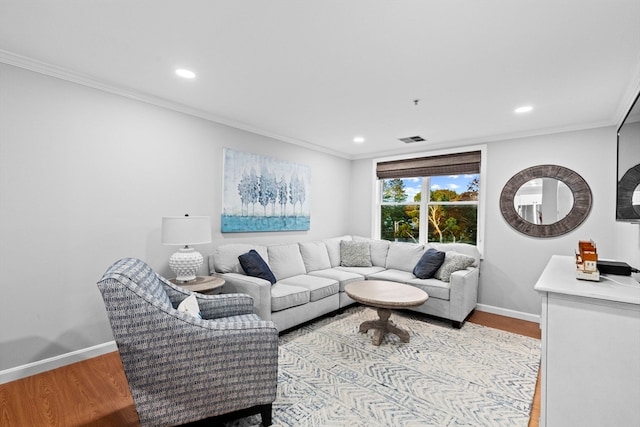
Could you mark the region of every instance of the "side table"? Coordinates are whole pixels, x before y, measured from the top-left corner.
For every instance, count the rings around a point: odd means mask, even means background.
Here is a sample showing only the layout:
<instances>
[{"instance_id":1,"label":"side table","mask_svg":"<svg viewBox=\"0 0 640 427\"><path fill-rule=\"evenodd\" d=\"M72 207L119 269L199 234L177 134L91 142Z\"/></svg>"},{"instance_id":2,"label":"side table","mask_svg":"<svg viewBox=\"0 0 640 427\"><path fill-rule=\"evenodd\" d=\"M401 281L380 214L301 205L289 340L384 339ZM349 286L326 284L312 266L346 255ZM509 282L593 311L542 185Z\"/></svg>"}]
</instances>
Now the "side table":
<instances>
[{"instance_id":1,"label":"side table","mask_svg":"<svg viewBox=\"0 0 640 427\"><path fill-rule=\"evenodd\" d=\"M219 277L213 276L197 276L194 280L187 282L182 282L175 279L170 279L171 282L176 285L191 291L200 293L205 294L216 294L220 292L222 287L225 283L225 280Z\"/></svg>"}]
</instances>

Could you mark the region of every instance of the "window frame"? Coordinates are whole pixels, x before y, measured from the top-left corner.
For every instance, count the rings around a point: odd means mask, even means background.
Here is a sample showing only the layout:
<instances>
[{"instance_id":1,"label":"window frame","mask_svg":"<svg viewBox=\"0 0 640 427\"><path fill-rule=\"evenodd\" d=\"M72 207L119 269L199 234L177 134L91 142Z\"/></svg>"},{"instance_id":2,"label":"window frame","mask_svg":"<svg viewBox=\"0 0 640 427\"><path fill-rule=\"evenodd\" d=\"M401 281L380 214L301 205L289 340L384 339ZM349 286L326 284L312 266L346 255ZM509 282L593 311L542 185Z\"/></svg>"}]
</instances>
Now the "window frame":
<instances>
[{"instance_id":1,"label":"window frame","mask_svg":"<svg viewBox=\"0 0 640 427\"><path fill-rule=\"evenodd\" d=\"M487 145L481 145L469 146L399 155L390 157L372 159L373 183L372 189L374 193L374 208L372 213L371 230L371 235L376 239L381 239L381 227L382 187L383 179L378 179L376 172L377 163L399 160L461 153L473 151L480 151L481 155L480 166L479 198L477 202L471 202L465 201L449 203L454 205L471 204L477 204L477 239L476 246L481 253L484 253L484 240L486 201L486 157ZM430 197L429 180L422 176L422 188L423 200L420 204L420 220L421 224L426 224L427 218L427 208ZM420 233L419 240L419 244L428 244L427 239L427 233ZM415 204L415 202L402 203L402 205ZM438 201L438 204L445 204L449 202L442 203Z\"/></svg>"}]
</instances>

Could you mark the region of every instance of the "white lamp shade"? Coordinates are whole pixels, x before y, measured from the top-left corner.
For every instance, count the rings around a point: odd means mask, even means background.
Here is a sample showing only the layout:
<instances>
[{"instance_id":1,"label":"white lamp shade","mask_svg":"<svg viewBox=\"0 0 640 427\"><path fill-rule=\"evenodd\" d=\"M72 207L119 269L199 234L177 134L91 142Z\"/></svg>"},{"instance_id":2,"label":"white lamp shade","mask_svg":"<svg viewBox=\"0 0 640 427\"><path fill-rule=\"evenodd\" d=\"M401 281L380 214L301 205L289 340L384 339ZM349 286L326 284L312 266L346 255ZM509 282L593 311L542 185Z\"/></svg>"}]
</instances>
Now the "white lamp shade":
<instances>
[{"instance_id":1,"label":"white lamp shade","mask_svg":"<svg viewBox=\"0 0 640 427\"><path fill-rule=\"evenodd\" d=\"M164 245L190 245L210 243L211 239L210 217L206 216L184 216L180 217L162 217L162 233L161 240Z\"/></svg>"}]
</instances>

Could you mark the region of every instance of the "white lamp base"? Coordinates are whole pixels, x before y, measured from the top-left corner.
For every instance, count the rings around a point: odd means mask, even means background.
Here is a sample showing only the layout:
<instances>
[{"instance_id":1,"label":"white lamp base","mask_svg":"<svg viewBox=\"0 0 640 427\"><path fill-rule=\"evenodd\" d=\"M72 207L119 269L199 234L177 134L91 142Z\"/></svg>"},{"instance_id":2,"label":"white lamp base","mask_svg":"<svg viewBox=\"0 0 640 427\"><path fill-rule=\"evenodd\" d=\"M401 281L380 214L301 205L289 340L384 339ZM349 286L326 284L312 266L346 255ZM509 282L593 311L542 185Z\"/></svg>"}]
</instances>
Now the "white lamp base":
<instances>
[{"instance_id":1,"label":"white lamp base","mask_svg":"<svg viewBox=\"0 0 640 427\"><path fill-rule=\"evenodd\" d=\"M185 246L171 256L169 260L169 265L171 269L176 275L176 281L185 282L193 280L196 278L196 274L203 262L203 256L192 248Z\"/></svg>"}]
</instances>

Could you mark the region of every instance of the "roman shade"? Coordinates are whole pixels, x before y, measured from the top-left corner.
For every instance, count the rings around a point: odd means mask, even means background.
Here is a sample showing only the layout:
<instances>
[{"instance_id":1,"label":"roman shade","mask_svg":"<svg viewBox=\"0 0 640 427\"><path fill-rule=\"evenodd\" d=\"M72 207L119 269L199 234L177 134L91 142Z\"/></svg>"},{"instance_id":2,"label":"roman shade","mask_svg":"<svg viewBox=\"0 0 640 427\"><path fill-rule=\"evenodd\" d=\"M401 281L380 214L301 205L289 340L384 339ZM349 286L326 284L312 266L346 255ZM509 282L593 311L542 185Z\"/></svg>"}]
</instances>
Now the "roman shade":
<instances>
[{"instance_id":1,"label":"roman shade","mask_svg":"<svg viewBox=\"0 0 640 427\"><path fill-rule=\"evenodd\" d=\"M379 179L402 178L464 174L473 174L480 173L481 151L472 151L474 152L455 153L443 155L414 158L382 162L377 163L376 174Z\"/></svg>"}]
</instances>

